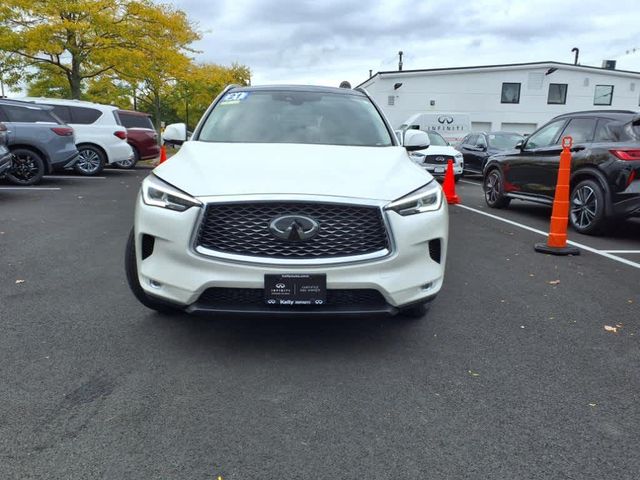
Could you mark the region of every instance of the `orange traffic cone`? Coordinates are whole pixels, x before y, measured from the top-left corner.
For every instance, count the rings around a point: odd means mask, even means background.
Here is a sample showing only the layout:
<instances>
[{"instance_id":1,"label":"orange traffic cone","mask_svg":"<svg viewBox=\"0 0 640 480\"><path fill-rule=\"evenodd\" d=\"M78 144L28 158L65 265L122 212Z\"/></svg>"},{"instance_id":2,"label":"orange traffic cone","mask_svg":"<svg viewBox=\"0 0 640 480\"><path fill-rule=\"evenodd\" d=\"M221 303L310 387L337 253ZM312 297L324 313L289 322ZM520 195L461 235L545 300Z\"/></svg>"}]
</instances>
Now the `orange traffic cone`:
<instances>
[{"instance_id":1,"label":"orange traffic cone","mask_svg":"<svg viewBox=\"0 0 640 480\"><path fill-rule=\"evenodd\" d=\"M447 169L445 175L443 183L443 188L445 195L448 204L460 204L460 199L455 191L455 183L453 167L453 161L449 160L447 165Z\"/></svg>"},{"instance_id":2,"label":"orange traffic cone","mask_svg":"<svg viewBox=\"0 0 640 480\"><path fill-rule=\"evenodd\" d=\"M571 160L571 154L570 149L573 142L571 136L567 136L562 139L562 145L563 149L560 158L557 181L550 225L550 231L548 236L547 243L537 243L534 247L535 251L542 253L546 253L556 255L580 255L580 249L567 245L567 229L569 210L569 191Z\"/></svg>"},{"instance_id":3,"label":"orange traffic cone","mask_svg":"<svg viewBox=\"0 0 640 480\"><path fill-rule=\"evenodd\" d=\"M164 144L161 147L159 163L157 164L159 165L163 163L167 160L166 148Z\"/></svg>"}]
</instances>

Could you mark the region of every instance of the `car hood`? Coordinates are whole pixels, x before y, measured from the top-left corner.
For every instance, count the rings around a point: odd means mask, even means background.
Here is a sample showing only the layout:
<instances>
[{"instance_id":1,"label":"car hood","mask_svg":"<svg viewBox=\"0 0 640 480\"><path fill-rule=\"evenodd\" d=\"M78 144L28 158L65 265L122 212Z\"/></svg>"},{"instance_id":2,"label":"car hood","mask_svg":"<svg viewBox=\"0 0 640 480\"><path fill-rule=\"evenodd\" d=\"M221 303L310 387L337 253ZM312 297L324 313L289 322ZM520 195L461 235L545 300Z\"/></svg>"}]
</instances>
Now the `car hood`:
<instances>
[{"instance_id":1,"label":"car hood","mask_svg":"<svg viewBox=\"0 0 640 480\"><path fill-rule=\"evenodd\" d=\"M410 160L403 147L370 147L294 144L267 144L215 143L191 141L184 143L178 153L154 170L155 175L194 197L260 194L302 194L346 197L383 200L394 200L428 183L433 178Z\"/></svg>"}]
</instances>

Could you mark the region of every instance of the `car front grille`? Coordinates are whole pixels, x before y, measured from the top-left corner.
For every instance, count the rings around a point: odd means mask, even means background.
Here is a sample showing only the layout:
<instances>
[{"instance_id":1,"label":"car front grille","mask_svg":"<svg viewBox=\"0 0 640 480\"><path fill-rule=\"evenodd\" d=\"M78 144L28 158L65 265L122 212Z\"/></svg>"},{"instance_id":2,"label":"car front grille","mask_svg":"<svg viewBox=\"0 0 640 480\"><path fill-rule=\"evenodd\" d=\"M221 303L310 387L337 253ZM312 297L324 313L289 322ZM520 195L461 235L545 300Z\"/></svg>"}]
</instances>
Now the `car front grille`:
<instances>
[{"instance_id":1,"label":"car front grille","mask_svg":"<svg viewBox=\"0 0 640 480\"><path fill-rule=\"evenodd\" d=\"M285 259L316 259L345 257L369 254L382 251L389 248L389 242L380 207L341 204L290 202L238 202L221 204L213 203L208 205L198 232L197 245L207 249L228 254ZM274 219L290 215L300 215L313 219L319 226L317 234L312 238L300 241L284 240L276 237L270 230L269 226Z\"/></svg>"},{"instance_id":2,"label":"car front grille","mask_svg":"<svg viewBox=\"0 0 640 480\"><path fill-rule=\"evenodd\" d=\"M381 293L373 289L328 289L326 302L323 306L310 305L293 307L289 306L268 305L264 302L264 289L234 288L222 288L217 287L204 290L197 303L200 308L226 309L251 307L262 308L290 310L294 309L301 310L332 308L338 308L342 310L383 308L388 305Z\"/></svg>"},{"instance_id":3,"label":"car front grille","mask_svg":"<svg viewBox=\"0 0 640 480\"><path fill-rule=\"evenodd\" d=\"M448 162L450 160L455 163L454 157L450 155L426 155L423 161L424 164L429 164L446 165Z\"/></svg>"}]
</instances>

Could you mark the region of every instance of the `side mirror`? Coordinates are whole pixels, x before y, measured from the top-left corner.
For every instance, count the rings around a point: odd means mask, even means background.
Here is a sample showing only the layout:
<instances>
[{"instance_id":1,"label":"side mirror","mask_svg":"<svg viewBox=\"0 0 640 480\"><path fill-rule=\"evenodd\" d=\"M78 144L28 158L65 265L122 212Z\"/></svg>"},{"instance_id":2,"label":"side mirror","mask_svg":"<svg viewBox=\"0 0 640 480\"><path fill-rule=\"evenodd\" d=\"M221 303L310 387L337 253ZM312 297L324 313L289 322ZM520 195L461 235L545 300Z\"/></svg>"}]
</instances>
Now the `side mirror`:
<instances>
[{"instance_id":1,"label":"side mirror","mask_svg":"<svg viewBox=\"0 0 640 480\"><path fill-rule=\"evenodd\" d=\"M427 133L423 131L417 130L407 130L404 135L404 146L407 151L413 151L425 149L430 146L430 139Z\"/></svg>"},{"instance_id":2,"label":"side mirror","mask_svg":"<svg viewBox=\"0 0 640 480\"><path fill-rule=\"evenodd\" d=\"M162 139L163 143L168 143L176 145L182 145L187 139L187 129L185 123L176 123L174 124L167 125L162 135Z\"/></svg>"},{"instance_id":3,"label":"side mirror","mask_svg":"<svg viewBox=\"0 0 640 480\"><path fill-rule=\"evenodd\" d=\"M521 140L517 142L514 148L517 149L522 150L524 147L524 140Z\"/></svg>"}]
</instances>

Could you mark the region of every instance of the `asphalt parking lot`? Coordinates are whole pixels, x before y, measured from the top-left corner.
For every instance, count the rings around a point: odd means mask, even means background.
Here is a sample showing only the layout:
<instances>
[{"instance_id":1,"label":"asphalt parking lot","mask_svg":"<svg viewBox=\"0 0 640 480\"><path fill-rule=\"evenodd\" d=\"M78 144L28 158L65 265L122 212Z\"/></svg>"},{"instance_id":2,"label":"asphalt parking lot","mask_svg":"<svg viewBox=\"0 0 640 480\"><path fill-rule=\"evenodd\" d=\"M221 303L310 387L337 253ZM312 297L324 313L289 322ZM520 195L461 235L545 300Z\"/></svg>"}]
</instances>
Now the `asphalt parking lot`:
<instances>
[{"instance_id":1,"label":"asphalt parking lot","mask_svg":"<svg viewBox=\"0 0 640 480\"><path fill-rule=\"evenodd\" d=\"M444 479L636 479L640 470L640 409L637 402L640 389L640 221L627 221L605 238L583 237L570 232L571 239L587 247L579 257L553 257L534 253L533 246L547 227L549 208L515 203L506 212L486 209L477 179L464 179L458 186L464 207L451 207L451 233L445 286L426 318L414 322L397 318L305 319L163 317L139 305L127 288L123 268L123 250L133 219L133 204L139 183L149 170L105 170L101 178L47 177L38 188L16 189L0 182L0 466L2 479L259 479L293 478ZM506 223L482 211L516 223Z\"/></svg>"}]
</instances>

